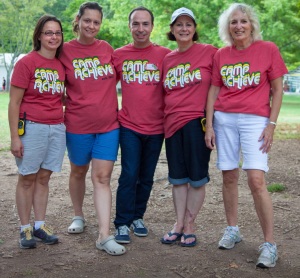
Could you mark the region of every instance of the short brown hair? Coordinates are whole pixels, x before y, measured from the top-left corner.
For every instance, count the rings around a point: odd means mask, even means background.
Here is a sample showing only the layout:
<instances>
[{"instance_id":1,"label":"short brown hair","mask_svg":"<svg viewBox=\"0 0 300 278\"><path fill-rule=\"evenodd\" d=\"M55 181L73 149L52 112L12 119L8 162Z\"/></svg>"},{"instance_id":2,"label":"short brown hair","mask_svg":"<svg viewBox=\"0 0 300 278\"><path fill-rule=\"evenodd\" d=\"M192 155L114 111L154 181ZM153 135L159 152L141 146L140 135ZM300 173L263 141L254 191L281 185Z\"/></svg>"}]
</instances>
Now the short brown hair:
<instances>
[{"instance_id":1,"label":"short brown hair","mask_svg":"<svg viewBox=\"0 0 300 278\"><path fill-rule=\"evenodd\" d=\"M142 6L138 7L134 9L130 12L128 17L129 23L130 25L131 19L131 15L136 11L147 11L149 13L151 17L151 22L153 26L154 24L154 16L151 10L148 9Z\"/></svg>"}]
</instances>

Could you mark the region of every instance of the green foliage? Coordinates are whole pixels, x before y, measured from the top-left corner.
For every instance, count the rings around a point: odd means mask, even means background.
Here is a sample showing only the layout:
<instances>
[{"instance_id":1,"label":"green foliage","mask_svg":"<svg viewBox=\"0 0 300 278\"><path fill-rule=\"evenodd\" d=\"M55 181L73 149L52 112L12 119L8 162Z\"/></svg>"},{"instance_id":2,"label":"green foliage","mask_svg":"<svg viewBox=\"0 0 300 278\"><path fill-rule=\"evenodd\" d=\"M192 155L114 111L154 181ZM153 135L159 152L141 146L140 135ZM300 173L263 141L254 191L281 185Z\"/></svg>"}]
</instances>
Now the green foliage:
<instances>
[{"instance_id":1,"label":"green foliage","mask_svg":"<svg viewBox=\"0 0 300 278\"><path fill-rule=\"evenodd\" d=\"M200 37L199 42L212 44L218 47L224 46L218 35L218 19L220 15L232 2L231 0L201 0L197 1L175 0L171 1L167 0L93 0L100 4L103 8L104 17L98 38L107 40L115 49L131 42L132 40L128 27L128 14L134 8L142 5L152 10L155 16L154 29L151 36L151 40L156 43L166 46L172 49L176 48L176 43L167 40L166 34L169 30L170 18L174 10L180 7L184 6L191 9L195 13L197 24L197 30ZM0 51L19 54L28 52L31 48L31 38L34 27L36 21L42 14L47 13L53 14L62 20L64 32L65 41L69 41L75 37L72 31L72 23L77 13L79 7L85 0L42 0L38 1L32 0L2 0L0 4ZM244 2L253 6L256 10L259 16L262 33L265 40L276 42L289 69L293 69L300 66L300 0L283 0L279 1L275 0L238 0L235 2Z\"/></svg>"},{"instance_id":2,"label":"green foliage","mask_svg":"<svg viewBox=\"0 0 300 278\"><path fill-rule=\"evenodd\" d=\"M44 12L43 8L46 4L46 0L39 0L38 5L35 4L38 3L34 0L2 0L0 8L0 54L7 53L13 53L12 62L9 64L5 64L7 72L7 77L6 77L8 88L10 83L10 74L13 68L14 64L16 60L20 54L29 52L32 48L32 34L37 20Z\"/></svg>"},{"instance_id":3,"label":"green foliage","mask_svg":"<svg viewBox=\"0 0 300 278\"><path fill-rule=\"evenodd\" d=\"M194 1L174 0L171 2L167 0L125 0L121 1L117 0L105 0L101 1L97 1L103 7L104 17L100 33L99 38L107 40L115 49L131 42L131 36L128 27L128 14L134 8L142 5L152 10L155 16L154 28L151 38L153 42L166 46L172 49L176 48L176 43L167 40L166 34L169 30L170 17L174 10L180 7L184 6L194 11L198 25L197 30L200 37L199 41L205 43L209 43L221 48L223 44L218 37L218 19L223 10L227 8L232 2L228 0L214 0L208 1L204 0ZM299 0L283 0L279 2L275 0L267 0L263 1L257 0L236 1L239 2L245 2L255 7L259 16L264 39L274 41L280 49L288 67L292 69L300 65L299 59L300 23L300 19L299 15L300 7ZM62 16L65 35L65 40L67 41L73 38L72 29L71 24L80 5L84 1L80 0L68 0L69 4Z\"/></svg>"},{"instance_id":4,"label":"green foliage","mask_svg":"<svg viewBox=\"0 0 300 278\"><path fill-rule=\"evenodd\" d=\"M53 15L54 15L62 21L63 21L68 18L65 18L64 16L64 12L72 0L65 0L63 1L59 0L56 0L52 1L48 1L44 9L46 13Z\"/></svg>"},{"instance_id":5,"label":"green foliage","mask_svg":"<svg viewBox=\"0 0 300 278\"><path fill-rule=\"evenodd\" d=\"M282 54L287 65L290 69L295 68L299 65L299 58L300 36L300 23L299 10L300 12L299 0L283 0L279 1L273 0L266 0L262 1L257 1L257 8L260 21L263 38L267 40L275 42L279 48Z\"/></svg>"},{"instance_id":6,"label":"green foliage","mask_svg":"<svg viewBox=\"0 0 300 278\"><path fill-rule=\"evenodd\" d=\"M71 0L65 11L61 14L63 14L64 21L62 23L63 28L64 32L64 39L65 41L69 41L74 38L74 35L72 29L72 23L78 11L79 6L84 2L80 0Z\"/></svg>"},{"instance_id":7,"label":"green foliage","mask_svg":"<svg viewBox=\"0 0 300 278\"><path fill-rule=\"evenodd\" d=\"M275 183L275 184L268 185L267 188L268 192L274 193L275 192L281 192L285 190L285 186L283 184L279 184Z\"/></svg>"},{"instance_id":8,"label":"green foliage","mask_svg":"<svg viewBox=\"0 0 300 278\"><path fill-rule=\"evenodd\" d=\"M43 7L45 6L47 0L40 0L37 6L35 0L2 0L0 15L0 21L1 25L0 32L0 43L2 48L5 52L21 54L30 51L31 47L31 39L34 27L38 18L44 13Z\"/></svg>"}]
</instances>

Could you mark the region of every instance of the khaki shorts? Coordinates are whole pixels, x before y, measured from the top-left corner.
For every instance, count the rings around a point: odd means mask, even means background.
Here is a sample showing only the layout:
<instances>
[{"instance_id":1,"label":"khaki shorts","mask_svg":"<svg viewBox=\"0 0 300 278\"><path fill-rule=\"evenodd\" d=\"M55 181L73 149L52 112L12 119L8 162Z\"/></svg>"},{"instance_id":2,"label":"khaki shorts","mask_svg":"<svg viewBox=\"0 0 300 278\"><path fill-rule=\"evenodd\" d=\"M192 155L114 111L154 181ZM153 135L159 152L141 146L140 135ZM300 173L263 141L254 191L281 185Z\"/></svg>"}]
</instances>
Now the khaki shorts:
<instances>
[{"instance_id":1,"label":"khaki shorts","mask_svg":"<svg viewBox=\"0 0 300 278\"><path fill-rule=\"evenodd\" d=\"M24 136L20 137L22 142L24 146L24 155L21 159L16 157L16 163L18 167L19 174L24 175L34 174L38 172L41 168L55 172L61 171L62 164L66 148L66 138L65 131L66 129L64 123L60 124L50 125L37 123L30 121L26 121L26 132Z\"/></svg>"}]
</instances>

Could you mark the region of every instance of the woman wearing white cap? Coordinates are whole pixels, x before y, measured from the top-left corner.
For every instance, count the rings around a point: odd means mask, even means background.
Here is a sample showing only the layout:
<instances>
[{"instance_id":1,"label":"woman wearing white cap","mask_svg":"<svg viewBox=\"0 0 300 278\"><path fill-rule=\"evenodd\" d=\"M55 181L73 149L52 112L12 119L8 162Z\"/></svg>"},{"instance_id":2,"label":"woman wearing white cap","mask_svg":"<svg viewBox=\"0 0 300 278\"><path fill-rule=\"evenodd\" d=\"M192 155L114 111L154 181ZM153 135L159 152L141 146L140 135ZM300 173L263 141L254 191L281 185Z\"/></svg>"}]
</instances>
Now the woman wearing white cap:
<instances>
[{"instance_id":1,"label":"woman wearing white cap","mask_svg":"<svg viewBox=\"0 0 300 278\"><path fill-rule=\"evenodd\" d=\"M211 149L207 148L204 140L205 132L202 125L205 114L205 108L207 97L209 86L210 88L213 57L217 49L211 45L196 43L198 36L196 29L195 17L192 11L184 7L174 11L171 18L170 31L167 35L169 40L176 41L178 46L177 49L166 55L163 64L163 78L165 93L165 120L164 124L166 143L166 152L168 161L169 175L169 181L173 186L173 198L176 215L176 222L172 230L164 235L160 242L167 244L171 244L179 240L182 247L191 247L196 245L195 224L195 220L202 206L205 196L205 186L209 179L208 169Z\"/></svg>"}]
</instances>

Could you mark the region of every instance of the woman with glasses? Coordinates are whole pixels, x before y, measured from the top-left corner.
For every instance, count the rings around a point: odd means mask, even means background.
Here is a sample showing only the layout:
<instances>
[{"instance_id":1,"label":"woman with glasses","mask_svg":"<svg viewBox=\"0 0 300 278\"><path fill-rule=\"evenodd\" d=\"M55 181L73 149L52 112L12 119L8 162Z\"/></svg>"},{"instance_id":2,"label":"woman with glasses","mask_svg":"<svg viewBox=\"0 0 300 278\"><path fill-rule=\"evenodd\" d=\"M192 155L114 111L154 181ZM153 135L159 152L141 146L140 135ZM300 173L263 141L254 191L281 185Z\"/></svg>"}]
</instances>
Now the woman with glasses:
<instances>
[{"instance_id":1,"label":"woman with glasses","mask_svg":"<svg viewBox=\"0 0 300 278\"><path fill-rule=\"evenodd\" d=\"M54 244L58 242L58 238L49 226L45 224L45 219L49 190L48 181L53 171L60 172L66 146L62 99L64 92L65 71L58 58L61 52L63 44L63 36L61 22L54 16L45 15L40 18L33 33L33 50L16 63L11 80L9 110L9 119L11 138L11 152L15 157L19 172L16 190L16 203L21 224L20 243L20 248L35 248L37 240L47 244ZM30 223L32 206L34 213L34 228Z\"/></svg>"},{"instance_id":2,"label":"woman with glasses","mask_svg":"<svg viewBox=\"0 0 300 278\"><path fill-rule=\"evenodd\" d=\"M106 41L95 39L100 30L103 16L102 8L95 2L86 2L81 5L73 23L73 31L77 34L77 38L65 44L63 53L60 59L66 69L66 98L65 121L67 132L67 146L71 169L69 181L69 189L74 211L72 222L68 229L68 233L80 233L84 232L85 222L83 210L83 204L86 186L85 179L91 163L91 176L94 189L94 200L99 226L99 234L96 244L97 248L105 251L111 255L120 255L125 253L125 248L114 241L114 236L110 235L110 224L112 195L110 185L111 176L114 164L117 158L119 139L119 124L117 119L118 107L116 88L116 74L111 60L113 49Z\"/></svg>"}]
</instances>

